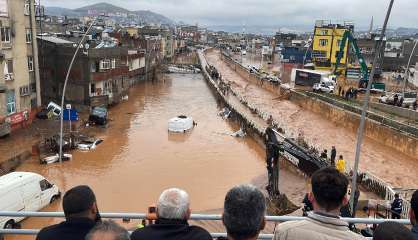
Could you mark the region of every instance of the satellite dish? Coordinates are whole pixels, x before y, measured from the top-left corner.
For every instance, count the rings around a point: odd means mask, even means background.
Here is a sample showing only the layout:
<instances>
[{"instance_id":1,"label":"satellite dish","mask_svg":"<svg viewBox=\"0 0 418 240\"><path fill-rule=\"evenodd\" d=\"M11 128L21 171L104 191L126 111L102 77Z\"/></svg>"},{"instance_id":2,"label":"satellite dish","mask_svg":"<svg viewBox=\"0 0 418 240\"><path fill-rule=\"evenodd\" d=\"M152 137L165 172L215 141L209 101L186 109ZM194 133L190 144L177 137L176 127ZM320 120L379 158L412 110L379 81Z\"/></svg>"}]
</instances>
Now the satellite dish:
<instances>
[{"instance_id":1,"label":"satellite dish","mask_svg":"<svg viewBox=\"0 0 418 240\"><path fill-rule=\"evenodd\" d=\"M84 45L85 49L89 49L89 44L87 43Z\"/></svg>"}]
</instances>

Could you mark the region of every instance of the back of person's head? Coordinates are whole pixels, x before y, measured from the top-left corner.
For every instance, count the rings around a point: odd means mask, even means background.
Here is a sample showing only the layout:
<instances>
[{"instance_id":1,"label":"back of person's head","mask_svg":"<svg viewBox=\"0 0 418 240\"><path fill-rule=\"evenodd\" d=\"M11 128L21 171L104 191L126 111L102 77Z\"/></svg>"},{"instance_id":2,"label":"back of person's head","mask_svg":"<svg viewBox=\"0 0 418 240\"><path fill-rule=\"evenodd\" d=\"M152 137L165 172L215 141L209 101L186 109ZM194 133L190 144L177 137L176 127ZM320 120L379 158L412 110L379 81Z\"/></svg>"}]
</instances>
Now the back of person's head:
<instances>
[{"instance_id":1,"label":"back of person's head","mask_svg":"<svg viewBox=\"0 0 418 240\"><path fill-rule=\"evenodd\" d=\"M327 211L332 211L338 209L343 205L343 201L346 200L346 196L348 185L348 181L347 177L334 168L328 167L329 168L324 168L317 171L313 174L311 179L312 191L314 199L317 205Z\"/></svg>"},{"instance_id":2,"label":"back of person's head","mask_svg":"<svg viewBox=\"0 0 418 240\"><path fill-rule=\"evenodd\" d=\"M127 230L117 224L113 221L111 220L107 220L109 221L103 221L99 223L87 234L86 239L87 240L130 240L130 236Z\"/></svg>"},{"instance_id":3,"label":"back of person's head","mask_svg":"<svg viewBox=\"0 0 418 240\"><path fill-rule=\"evenodd\" d=\"M413 194L411 198L410 218L412 224L414 225L418 224L418 190L416 190Z\"/></svg>"},{"instance_id":4,"label":"back of person's head","mask_svg":"<svg viewBox=\"0 0 418 240\"><path fill-rule=\"evenodd\" d=\"M63 198L63 204L62 202L64 213L66 218L73 217L91 217L94 221L97 214L98 214L95 194L90 187L83 185L77 186L71 189L66 192Z\"/></svg>"},{"instance_id":5,"label":"back of person's head","mask_svg":"<svg viewBox=\"0 0 418 240\"><path fill-rule=\"evenodd\" d=\"M158 218L168 219L175 220L187 220L190 216L190 204L189 195L183 190L176 188L171 188L162 192L159 198L157 205L157 212Z\"/></svg>"},{"instance_id":6,"label":"back of person's head","mask_svg":"<svg viewBox=\"0 0 418 240\"><path fill-rule=\"evenodd\" d=\"M228 192L225 198L223 215L222 219L227 231L229 237L235 240L243 240L257 237L260 232L264 227L265 223L266 201L264 195L255 187L251 185L241 185L233 188Z\"/></svg>"},{"instance_id":7,"label":"back of person's head","mask_svg":"<svg viewBox=\"0 0 418 240\"><path fill-rule=\"evenodd\" d=\"M395 193L394 196L396 199L399 198L399 194L397 193Z\"/></svg>"},{"instance_id":8,"label":"back of person's head","mask_svg":"<svg viewBox=\"0 0 418 240\"><path fill-rule=\"evenodd\" d=\"M401 224L396 222L385 222L383 223L378 225L373 234L373 240L415 240L415 238L411 231L408 228Z\"/></svg>"}]
</instances>

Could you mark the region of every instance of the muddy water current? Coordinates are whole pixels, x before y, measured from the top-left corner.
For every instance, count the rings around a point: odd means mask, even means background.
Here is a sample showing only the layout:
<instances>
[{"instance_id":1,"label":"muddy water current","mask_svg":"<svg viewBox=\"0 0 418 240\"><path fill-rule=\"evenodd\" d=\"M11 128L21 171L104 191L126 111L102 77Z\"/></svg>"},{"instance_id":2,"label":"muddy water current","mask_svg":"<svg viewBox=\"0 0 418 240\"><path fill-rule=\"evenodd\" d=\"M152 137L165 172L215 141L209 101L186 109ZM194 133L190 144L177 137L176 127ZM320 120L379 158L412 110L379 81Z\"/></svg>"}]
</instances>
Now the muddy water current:
<instances>
[{"instance_id":1,"label":"muddy water current","mask_svg":"<svg viewBox=\"0 0 418 240\"><path fill-rule=\"evenodd\" d=\"M130 90L129 100L110 109L110 123L108 128L94 130L96 136L105 140L92 152L73 151L73 160L62 164L41 165L35 160L28 161L16 170L21 171L29 171L36 172L46 177L64 192L74 186L84 184L91 186L97 196L100 212L145 212L148 206L155 202L162 190L171 187L180 187L190 193L192 212L221 213L225 194L234 185L245 183L252 183L262 187L266 181L264 158L265 152L250 136L242 139L232 137L228 135L240 128L234 122L222 120L217 114L221 109L201 75L189 75L173 74L167 76L165 80L156 83L144 82ZM300 200L305 191L305 179L285 169L281 173L284 191L293 199ZM167 125L168 119L181 114L192 116L198 125L191 132L184 134L168 134ZM60 218L52 219L31 218L23 221L22 228L40 228L52 223L61 222ZM47 207L44 211L62 211L60 200ZM20 237L7 237L7 239L35 239L32 237ZM132 226L132 221L127 227Z\"/></svg>"}]
</instances>

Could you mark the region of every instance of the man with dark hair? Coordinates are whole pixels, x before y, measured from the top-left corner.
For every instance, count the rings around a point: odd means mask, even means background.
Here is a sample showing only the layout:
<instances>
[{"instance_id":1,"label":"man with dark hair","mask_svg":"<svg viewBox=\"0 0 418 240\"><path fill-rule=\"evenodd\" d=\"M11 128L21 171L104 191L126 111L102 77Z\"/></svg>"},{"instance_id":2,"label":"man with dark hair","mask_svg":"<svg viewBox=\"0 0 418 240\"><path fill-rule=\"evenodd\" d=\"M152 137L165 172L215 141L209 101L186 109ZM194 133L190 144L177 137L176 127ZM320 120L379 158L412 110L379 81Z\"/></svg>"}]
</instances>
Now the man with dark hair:
<instances>
[{"instance_id":1,"label":"man with dark hair","mask_svg":"<svg viewBox=\"0 0 418 240\"><path fill-rule=\"evenodd\" d=\"M223 223L227 231L228 240L254 240L258 238L260 231L264 229L265 225L265 221L266 203L264 195L256 187L249 185L241 185L231 189L226 195L224 203L224 211L222 217Z\"/></svg>"},{"instance_id":2,"label":"man with dark hair","mask_svg":"<svg viewBox=\"0 0 418 240\"><path fill-rule=\"evenodd\" d=\"M348 223L339 218L340 208L348 203L348 200L346 195L349 181L344 175L334 168L328 167L317 171L313 174L311 179L312 191L309 195L309 200L312 202L314 211L308 213L307 220L286 222L279 225L275 233L274 240L301 240L305 239L316 240L338 239L345 240L365 239L363 237L350 231L348 227Z\"/></svg>"},{"instance_id":3,"label":"man with dark hair","mask_svg":"<svg viewBox=\"0 0 418 240\"><path fill-rule=\"evenodd\" d=\"M413 194L411 198L411 207L409 213L411 224L413 225L412 229L412 233L414 234L416 240L418 240L418 190L416 190Z\"/></svg>"},{"instance_id":4,"label":"man with dark hair","mask_svg":"<svg viewBox=\"0 0 418 240\"><path fill-rule=\"evenodd\" d=\"M414 236L410 231L408 228L401 224L396 222L385 222L378 225L373 234L373 240L415 240Z\"/></svg>"},{"instance_id":5,"label":"man with dark hair","mask_svg":"<svg viewBox=\"0 0 418 240\"><path fill-rule=\"evenodd\" d=\"M117 224L113 221L112 220L108 220L97 224L88 234L86 237L86 240L130 240L130 236L127 230Z\"/></svg>"},{"instance_id":6,"label":"man with dark hair","mask_svg":"<svg viewBox=\"0 0 418 240\"><path fill-rule=\"evenodd\" d=\"M39 240L84 240L88 232L94 227L96 223L101 221L100 215L98 209L95 195L90 187L82 185L83 186L78 186L71 189L66 192L63 198L63 208L66 220L64 222L44 228L39 232L36 239Z\"/></svg>"},{"instance_id":7,"label":"man with dark hair","mask_svg":"<svg viewBox=\"0 0 418 240\"><path fill-rule=\"evenodd\" d=\"M400 219L401 217L403 202L404 201L400 198L398 193L397 192L394 196L395 198L391 205L392 219Z\"/></svg>"}]
</instances>

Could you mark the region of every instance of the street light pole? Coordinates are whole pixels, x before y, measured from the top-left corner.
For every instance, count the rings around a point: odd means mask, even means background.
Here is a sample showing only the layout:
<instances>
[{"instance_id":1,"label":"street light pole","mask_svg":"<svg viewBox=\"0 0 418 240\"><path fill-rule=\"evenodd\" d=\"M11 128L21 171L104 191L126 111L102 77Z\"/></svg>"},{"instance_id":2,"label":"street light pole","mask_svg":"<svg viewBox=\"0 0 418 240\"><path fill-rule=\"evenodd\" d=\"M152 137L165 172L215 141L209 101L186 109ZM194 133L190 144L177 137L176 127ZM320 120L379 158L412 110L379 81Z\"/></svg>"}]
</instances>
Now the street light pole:
<instances>
[{"instance_id":1,"label":"street light pole","mask_svg":"<svg viewBox=\"0 0 418 240\"><path fill-rule=\"evenodd\" d=\"M360 123L358 130L356 149L354 171L352 181L352 185L350 199L350 207L354 214L354 208L353 210L355 193L357 186L357 177L359 161L364 132L366 117L367 110L368 108L370 95L370 91L378 60L381 50L383 46L383 41L387 27L387 25L391 12L393 6L394 0L391 0L389 6L385 19L383 27L378 44L377 44L371 73L369 76L367 87L366 94L362 110L361 118Z\"/></svg>"},{"instance_id":2,"label":"street light pole","mask_svg":"<svg viewBox=\"0 0 418 240\"><path fill-rule=\"evenodd\" d=\"M92 22L80 41L77 45L76 49L69 66L64 83L62 94L61 104L60 125L60 131L59 152L59 160L60 164L62 162L63 152L63 121L64 105L65 95L67 84L72 67L74 63L76 57L88 33L89 33L93 26L97 21L99 17L98 15Z\"/></svg>"},{"instance_id":3,"label":"street light pole","mask_svg":"<svg viewBox=\"0 0 418 240\"><path fill-rule=\"evenodd\" d=\"M418 40L415 40L415 43L409 58L406 70L405 72L406 74L405 80L404 81L403 92L404 94L406 90L406 86L409 78L409 70L412 58L418 43Z\"/></svg>"}]
</instances>

